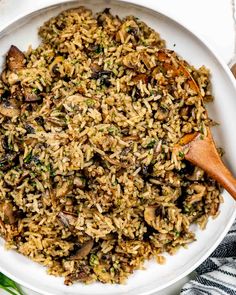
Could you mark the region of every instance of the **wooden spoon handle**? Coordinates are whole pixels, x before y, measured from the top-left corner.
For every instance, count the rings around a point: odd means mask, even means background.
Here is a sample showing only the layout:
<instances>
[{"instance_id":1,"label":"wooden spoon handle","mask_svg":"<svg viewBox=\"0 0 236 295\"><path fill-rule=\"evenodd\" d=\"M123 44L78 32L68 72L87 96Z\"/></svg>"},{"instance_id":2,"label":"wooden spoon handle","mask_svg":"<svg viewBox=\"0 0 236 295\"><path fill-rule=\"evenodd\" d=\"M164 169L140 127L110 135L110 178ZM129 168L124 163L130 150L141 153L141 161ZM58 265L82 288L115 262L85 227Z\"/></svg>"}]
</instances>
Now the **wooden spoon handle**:
<instances>
[{"instance_id":1,"label":"wooden spoon handle","mask_svg":"<svg viewBox=\"0 0 236 295\"><path fill-rule=\"evenodd\" d=\"M199 134L195 139L189 143L189 151L185 155L186 160L190 161L190 162L204 170L208 175L214 179L224 187L232 196L236 201L236 180L231 173L226 167L222 161L216 149L210 130L207 137L201 140Z\"/></svg>"}]
</instances>

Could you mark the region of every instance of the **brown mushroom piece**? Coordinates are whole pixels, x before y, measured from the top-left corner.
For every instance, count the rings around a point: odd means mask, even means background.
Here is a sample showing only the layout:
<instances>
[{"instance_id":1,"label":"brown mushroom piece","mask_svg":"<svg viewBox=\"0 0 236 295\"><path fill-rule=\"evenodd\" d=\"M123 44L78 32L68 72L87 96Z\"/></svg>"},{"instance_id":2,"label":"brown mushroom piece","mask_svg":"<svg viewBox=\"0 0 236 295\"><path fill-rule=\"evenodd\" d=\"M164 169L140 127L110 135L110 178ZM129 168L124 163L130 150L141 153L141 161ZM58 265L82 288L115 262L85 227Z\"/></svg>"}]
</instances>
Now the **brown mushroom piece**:
<instances>
[{"instance_id":1,"label":"brown mushroom piece","mask_svg":"<svg viewBox=\"0 0 236 295\"><path fill-rule=\"evenodd\" d=\"M33 93L33 89L28 87L25 87L23 91L24 95L24 100L27 102L35 102L41 100L42 98L34 92Z\"/></svg>"},{"instance_id":2,"label":"brown mushroom piece","mask_svg":"<svg viewBox=\"0 0 236 295\"><path fill-rule=\"evenodd\" d=\"M101 66L94 62L92 64L91 62L90 68L92 71L92 77L96 75L101 71L102 71L102 70Z\"/></svg>"},{"instance_id":3,"label":"brown mushroom piece","mask_svg":"<svg viewBox=\"0 0 236 295\"><path fill-rule=\"evenodd\" d=\"M94 242L92 239L84 243L76 253L76 254L69 257L69 260L80 260L87 256L89 254L93 247L94 243Z\"/></svg>"},{"instance_id":4,"label":"brown mushroom piece","mask_svg":"<svg viewBox=\"0 0 236 295\"><path fill-rule=\"evenodd\" d=\"M111 159L109 156L105 155L101 156L108 162L113 165L123 167L121 168L126 168L130 165L128 164L119 162L119 161L115 159Z\"/></svg>"},{"instance_id":5,"label":"brown mushroom piece","mask_svg":"<svg viewBox=\"0 0 236 295\"><path fill-rule=\"evenodd\" d=\"M14 215L13 206L11 203L6 202L1 204L0 205L0 211L3 213L4 219L5 222L10 224L11 225L15 223L16 221L16 219Z\"/></svg>"},{"instance_id":6,"label":"brown mushroom piece","mask_svg":"<svg viewBox=\"0 0 236 295\"><path fill-rule=\"evenodd\" d=\"M191 204L192 204L196 202L201 201L206 191L206 187L205 186L201 184L194 183L189 186L189 190L191 190L195 193L186 198L186 203Z\"/></svg>"},{"instance_id":7,"label":"brown mushroom piece","mask_svg":"<svg viewBox=\"0 0 236 295\"><path fill-rule=\"evenodd\" d=\"M158 230L157 223L156 224L158 216L162 217L164 212L163 213L163 208L159 205L149 205L151 206L147 206L144 211L144 219L147 223L149 225L155 229Z\"/></svg>"},{"instance_id":8,"label":"brown mushroom piece","mask_svg":"<svg viewBox=\"0 0 236 295\"><path fill-rule=\"evenodd\" d=\"M15 117L20 115L20 111L15 100L14 99L11 99L7 100L2 100L2 102L0 104L0 113L5 116L8 117Z\"/></svg>"},{"instance_id":9,"label":"brown mushroom piece","mask_svg":"<svg viewBox=\"0 0 236 295\"><path fill-rule=\"evenodd\" d=\"M23 68L24 67L24 63L25 57L23 53L15 46L13 44L10 48L10 49L7 54L6 61L8 69L12 71L18 70Z\"/></svg>"},{"instance_id":10,"label":"brown mushroom piece","mask_svg":"<svg viewBox=\"0 0 236 295\"><path fill-rule=\"evenodd\" d=\"M15 165L15 163L14 162L18 154L19 153L13 152L15 151L8 150L2 158L0 158L0 170L4 171Z\"/></svg>"},{"instance_id":11,"label":"brown mushroom piece","mask_svg":"<svg viewBox=\"0 0 236 295\"><path fill-rule=\"evenodd\" d=\"M204 175L204 171L198 167L196 165L193 172L191 175L187 175L186 178L193 181L197 181L201 179Z\"/></svg>"},{"instance_id":12,"label":"brown mushroom piece","mask_svg":"<svg viewBox=\"0 0 236 295\"><path fill-rule=\"evenodd\" d=\"M61 211L63 212L59 212L58 217L58 218L62 225L70 229L71 230L72 230L75 223L77 219L77 215L73 213L65 211Z\"/></svg>"},{"instance_id":13,"label":"brown mushroom piece","mask_svg":"<svg viewBox=\"0 0 236 295\"><path fill-rule=\"evenodd\" d=\"M154 116L154 118L160 121L162 121L168 118L169 112L166 108L160 107L156 112Z\"/></svg>"}]
</instances>

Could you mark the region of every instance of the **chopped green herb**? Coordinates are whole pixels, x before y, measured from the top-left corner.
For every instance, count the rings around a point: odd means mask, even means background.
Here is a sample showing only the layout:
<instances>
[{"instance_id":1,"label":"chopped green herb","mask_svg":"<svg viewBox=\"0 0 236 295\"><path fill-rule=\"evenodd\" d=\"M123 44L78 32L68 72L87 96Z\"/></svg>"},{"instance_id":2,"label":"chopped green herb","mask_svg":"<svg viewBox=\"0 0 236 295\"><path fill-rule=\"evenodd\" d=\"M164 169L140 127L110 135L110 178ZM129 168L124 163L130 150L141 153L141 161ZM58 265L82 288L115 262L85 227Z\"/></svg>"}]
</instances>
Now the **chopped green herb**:
<instances>
[{"instance_id":1,"label":"chopped green herb","mask_svg":"<svg viewBox=\"0 0 236 295\"><path fill-rule=\"evenodd\" d=\"M33 178L37 175L33 172L30 172L30 176Z\"/></svg>"},{"instance_id":2,"label":"chopped green herb","mask_svg":"<svg viewBox=\"0 0 236 295\"><path fill-rule=\"evenodd\" d=\"M107 129L109 133L110 134L114 135L118 134L118 129L114 126L112 126Z\"/></svg>"},{"instance_id":3,"label":"chopped green herb","mask_svg":"<svg viewBox=\"0 0 236 295\"><path fill-rule=\"evenodd\" d=\"M52 167L51 163L49 163L46 167L46 171L48 171L51 177L54 177L55 176L55 172Z\"/></svg>"},{"instance_id":4,"label":"chopped green herb","mask_svg":"<svg viewBox=\"0 0 236 295\"><path fill-rule=\"evenodd\" d=\"M152 140L147 144L146 148L149 148L150 149L154 147L156 143L156 142L155 138L154 140Z\"/></svg>"},{"instance_id":5,"label":"chopped green herb","mask_svg":"<svg viewBox=\"0 0 236 295\"><path fill-rule=\"evenodd\" d=\"M71 63L73 65L75 65L77 62L77 60L72 60Z\"/></svg>"},{"instance_id":6,"label":"chopped green herb","mask_svg":"<svg viewBox=\"0 0 236 295\"><path fill-rule=\"evenodd\" d=\"M110 273L113 274L115 274L115 270L114 267L111 267L110 269Z\"/></svg>"},{"instance_id":7,"label":"chopped green herb","mask_svg":"<svg viewBox=\"0 0 236 295\"><path fill-rule=\"evenodd\" d=\"M179 157L184 158L185 154L184 153L180 151L179 153Z\"/></svg>"},{"instance_id":8,"label":"chopped green herb","mask_svg":"<svg viewBox=\"0 0 236 295\"><path fill-rule=\"evenodd\" d=\"M94 254L91 254L89 261L89 264L92 266L98 265L99 263L98 257Z\"/></svg>"},{"instance_id":9,"label":"chopped green herb","mask_svg":"<svg viewBox=\"0 0 236 295\"><path fill-rule=\"evenodd\" d=\"M88 99L87 98L86 103L88 106L93 106L95 103L96 102L92 99Z\"/></svg>"},{"instance_id":10,"label":"chopped green herb","mask_svg":"<svg viewBox=\"0 0 236 295\"><path fill-rule=\"evenodd\" d=\"M175 236L178 237L180 236L180 232L176 230L175 231Z\"/></svg>"},{"instance_id":11,"label":"chopped green herb","mask_svg":"<svg viewBox=\"0 0 236 295\"><path fill-rule=\"evenodd\" d=\"M185 206L183 208L184 213L189 213L191 211L189 207Z\"/></svg>"},{"instance_id":12,"label":"chopped green herb","mask_svg":"<svg viewBox=\"0 0 236 295\"><path fill-rule=\"evenodd\" d=\"M24 163L30 163L32 159L32 151L30 151L30 152L24 159Z\"/></svg>"}]
</instances>

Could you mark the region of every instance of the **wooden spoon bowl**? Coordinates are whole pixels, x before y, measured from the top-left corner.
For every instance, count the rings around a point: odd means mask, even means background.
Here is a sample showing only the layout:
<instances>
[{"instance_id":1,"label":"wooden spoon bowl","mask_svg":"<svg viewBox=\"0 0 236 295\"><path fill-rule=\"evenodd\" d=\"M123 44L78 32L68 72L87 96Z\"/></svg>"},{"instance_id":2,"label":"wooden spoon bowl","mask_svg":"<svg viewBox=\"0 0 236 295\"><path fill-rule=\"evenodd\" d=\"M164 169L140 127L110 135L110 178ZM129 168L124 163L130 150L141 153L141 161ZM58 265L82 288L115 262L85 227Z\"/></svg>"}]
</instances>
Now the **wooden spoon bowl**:
<instances>
[{"instance_id":1,"label":"wooden spoon bowl","mask_svg":"<svg viewBox=\"0 0 236 295\"><path fill-rule=\"evenodd\" d=\"M186 160L197 166L205 171L208 175L214 179L228 191L236 201L236 180L231 173L226 167L222 161L220 156L217 150L211 133L210 128L207 128L207 136L203 137L202 134L197 132L192 134L188 134L184 136L176 147L176 152L182 151Z\"/></svg>"}]
</instances>

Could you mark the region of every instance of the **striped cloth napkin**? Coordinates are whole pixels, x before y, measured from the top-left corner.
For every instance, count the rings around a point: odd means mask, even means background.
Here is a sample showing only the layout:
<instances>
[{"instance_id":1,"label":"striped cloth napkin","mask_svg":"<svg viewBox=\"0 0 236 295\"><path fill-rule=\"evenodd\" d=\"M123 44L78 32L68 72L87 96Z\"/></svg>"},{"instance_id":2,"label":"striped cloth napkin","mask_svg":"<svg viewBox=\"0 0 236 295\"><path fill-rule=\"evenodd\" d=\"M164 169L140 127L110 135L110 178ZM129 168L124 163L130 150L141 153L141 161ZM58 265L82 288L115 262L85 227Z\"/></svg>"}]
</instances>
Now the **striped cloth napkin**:
<instances>
[{"instance_id":1,"label":"striped cloth napkin","mask_svg":"<svg viewBox=\"0 0 236 295\"><path fill-rule=\"evenodd\" d=\"M196 269L197 275L195 279L190 281L184 285L181 291L180 295L236 295L236 219L233 225L227 235L222 242L218 247L207 260Z\"/></svg>"}]
</instances>

